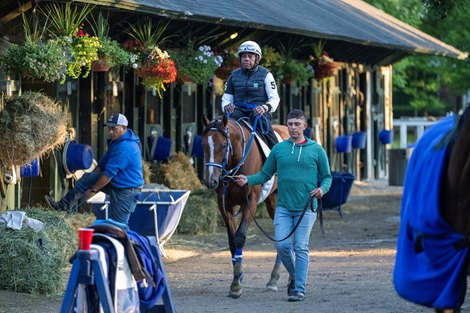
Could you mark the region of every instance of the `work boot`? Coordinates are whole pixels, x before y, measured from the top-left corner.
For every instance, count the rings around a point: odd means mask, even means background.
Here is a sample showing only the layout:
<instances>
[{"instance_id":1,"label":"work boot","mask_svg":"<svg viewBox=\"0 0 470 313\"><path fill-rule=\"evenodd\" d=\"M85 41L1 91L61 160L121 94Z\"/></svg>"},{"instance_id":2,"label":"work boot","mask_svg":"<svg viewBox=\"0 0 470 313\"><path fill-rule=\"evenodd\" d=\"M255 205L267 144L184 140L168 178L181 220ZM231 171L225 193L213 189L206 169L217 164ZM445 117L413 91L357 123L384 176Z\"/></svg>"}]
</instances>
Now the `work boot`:
<instances>
[{"instance_id":1,"label":"work boot","mask_svg":"<svg viewBox=\"0 0 470 313\"><path fill-rule=\"evenodd\" d=\"M295 280L290 277L289 278L289 279L287 287L287 294L289 297L294 295L295 284Z\"/></svg>"},{"instance_id":2,"label":"work boot","mask_svg":"<svg viewBox=\"0 0 470 313\"><path fill-rule=\"evenodd\" d=\"M56 211L62 211L62 210L59 206L57 202L56 203L52 196L48 195L45 195L44 197L46 202L50 208L51 208Z\"/></svg>"},{"instance_id":3,"label":"work boot","mask_svg":"<svg viewBox=\"0 0 470 313\"><path fill-rule=\"evenodd\" d=\"M301 292L295 292L294 294L288 297L288 301L292 302L297 301L304 301L305 297L305 294Z\"/></svg>"}]
</instances>

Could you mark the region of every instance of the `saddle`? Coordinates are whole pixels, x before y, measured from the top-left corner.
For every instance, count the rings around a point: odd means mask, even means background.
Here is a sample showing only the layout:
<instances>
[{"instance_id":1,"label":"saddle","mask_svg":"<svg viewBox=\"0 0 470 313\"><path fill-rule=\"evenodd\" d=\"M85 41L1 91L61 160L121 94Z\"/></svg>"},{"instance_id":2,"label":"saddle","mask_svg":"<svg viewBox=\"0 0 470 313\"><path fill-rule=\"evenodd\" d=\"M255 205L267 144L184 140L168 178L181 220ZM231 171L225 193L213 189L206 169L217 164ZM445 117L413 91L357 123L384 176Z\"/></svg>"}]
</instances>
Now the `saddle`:
<instances>
[{"instance_id":1,"label":"saddle","mask_svg":"<svg viewBox=\"0 0 470 313\"><path fill-rule=\"evenodd\" d=\"M123 244L124 250L128 260L131 271L136 281L140 281L146 279L149 284L155 286L152 278L145 268L143 267L129 238L126 231L119 227L112 224L107 223L95 224L88 228L93 228L95 233L107 234L114 238L119 240Z\"/></svg>"},{"instance_id":2,"label":"saddle","mask_svg":"<svg viewBox=\"0 0 470 313\"><path fill-rule=\"evenodd\" d=\"M262 188L258 202L258 204L262 203L269 195L271 192L274 184L275 176L273 176L270 180L261 186ZM255 136L254 140L256 140L261 148L260 153L262 153L265 158L266 159L269 155L271 150L269 148L262 137L256 132L255 131ZM240 124L252 131L253 130L253 126L252 126L247 118L242 118L236 122ZM277 132L274 132L279 142L283 140Z\"/></svg>"},{"instance_id":3,"label":"saddle","mask_svg":"<svg viewBox=\"0 0 470 313\"><path fill-rule=\"evenodd\" d=\"M256 131L255 135L255 139L259 144L263 153L263 154L266 159L269 155L271 150L270 149L266 143L264 138L262 138ZM253 130L253 124L252 126L248 118L242 118L237 121L247 128L251 131ZM279 134L275 131L274 132L279 142L283 141L283 140Z\"/></svg>"}]
</instances>

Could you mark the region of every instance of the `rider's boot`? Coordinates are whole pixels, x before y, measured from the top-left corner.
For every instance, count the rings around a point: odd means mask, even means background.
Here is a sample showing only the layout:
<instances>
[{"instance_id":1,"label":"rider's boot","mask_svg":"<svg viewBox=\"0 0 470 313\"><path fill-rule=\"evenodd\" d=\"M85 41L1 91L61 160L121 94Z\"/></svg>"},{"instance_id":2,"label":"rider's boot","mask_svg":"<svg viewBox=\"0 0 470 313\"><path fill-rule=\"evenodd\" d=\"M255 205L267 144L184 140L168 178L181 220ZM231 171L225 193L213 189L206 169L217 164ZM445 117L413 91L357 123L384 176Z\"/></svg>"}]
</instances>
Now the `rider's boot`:
<instances>
[{"instance_id":1,"label":"rider's boot","mask_svg":"<svg viewBox=\"0 0 470 313\"><path fill-rule=\"evenodd\" d=\"M272 149L274 145L278 143L278 140L272 128L270 128L268 133L264 135L264 137L269 148Z\"/></svg>"}]
</instances>

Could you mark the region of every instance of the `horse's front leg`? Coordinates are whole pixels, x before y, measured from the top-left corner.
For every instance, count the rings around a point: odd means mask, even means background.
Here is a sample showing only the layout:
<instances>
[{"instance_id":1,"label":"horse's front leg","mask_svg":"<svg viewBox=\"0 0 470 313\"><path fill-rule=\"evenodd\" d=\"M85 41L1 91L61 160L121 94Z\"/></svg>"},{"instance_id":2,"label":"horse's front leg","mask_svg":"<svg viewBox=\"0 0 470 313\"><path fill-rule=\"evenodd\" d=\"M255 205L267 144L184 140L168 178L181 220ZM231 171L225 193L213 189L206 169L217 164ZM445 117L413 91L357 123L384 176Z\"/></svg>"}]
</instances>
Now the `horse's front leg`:
<instances>
[{"instance_id":1,"label":"horse's front leg","mask_svg":"<svg viewBox=\"0 0 470 313\"><path fill-rule=\"evenodd\" d=\"M234 253L232 253L233 275L233 279L230 288L229 296L233 298L237 298L241 296L243 289L242 290L243 270L242 266L243 254L243 248L245 244L246 240L246 234L248 226L248 223L245 217L245 214L242 214L240 225L235 233L233 238L233 242L235 249Z\"/></svg>"},{"instance_id":2,"label":"horse's front leg","mask_svg":"<svg viewBox=\"0 0 470 313\"><path fill-rule=\"evenodd\" d=\"M233 269L234 275L232 283L230 288L230 292L229 296L236 298L240 297L242 292L243 270L242 264L243 258L243 249L246 242L246 236L249 225L256 211L257 200L259 195L259 190L258 192L254 192L248 193L248 203L243 203L240 208L241 212L241 216L240 223L237 230L234 235L235 253L232 260L233 264Z\"/></svg>"},{"instance_id":3,"label":"horse's front leg","mask_svg":"<svg viewBox=\"0 0 470 313\"><path fill-rule=\"evenodd\" d=\"M228 296L233 298L237 298L241 296L242 292L241 283L241 277L240 273L242 273L241 265L242 255L241 250L237 250L237 241L235 236L237 228L237 220L235 216L234 210L234 206L230 205L226 206L224 202L222 197L219 197L218 200L220 210L226 227L230 251L231 253L234 276L233 280L231 284ZM237 260L239 261L237 264Z\"/></svg>"}]
</instances>

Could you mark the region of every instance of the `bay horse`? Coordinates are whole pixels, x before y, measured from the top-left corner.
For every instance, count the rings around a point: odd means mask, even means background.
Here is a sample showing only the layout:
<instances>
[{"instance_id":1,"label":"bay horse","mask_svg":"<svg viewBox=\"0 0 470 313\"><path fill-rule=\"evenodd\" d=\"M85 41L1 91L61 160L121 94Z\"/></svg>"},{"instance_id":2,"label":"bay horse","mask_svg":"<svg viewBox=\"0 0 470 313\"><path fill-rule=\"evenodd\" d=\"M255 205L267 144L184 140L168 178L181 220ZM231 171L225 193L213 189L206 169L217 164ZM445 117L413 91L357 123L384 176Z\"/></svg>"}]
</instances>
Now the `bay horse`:
<instances>
[{"instance_id":1,"label":"bay horse","mask_svg":"<svg viewBox=\"0 0 470 313\"><path fill-rule=\"evenodd\" d=\"M242 263L242 254L246 239L247 230L255 214L261 191L261 186L240 187L232 181L232 176L236 174L250 175L259 171L262 167L264 158L257 142L253 140L250 147L251 131L236 121L228 118L225 114L221 120L217 119L210 121L203 115L202 120L204 128L203 134L204 160L205 165L204 176L204 183L208 188L216 190L219 210L221 214L227 230L229 246L232 258L233 270L233 278L229 292L229 297L238 298L242 293L242 287L241 283L243 278ZM277 199L277 182L275 182L268 197L264 201L269 215L273 220ZM281 258L277 257L270 279L266 286L267 289L276 290L280 271ZM284 139L289 138L287 127L282 125L272 125L273 129ZM236 211L236 206L240 206L240 211ZM238 218L241 221L237 224Z\"/></svg>"},{"instance_id":2,"label":"bay horse","mask_svg":"<svg viewBox=\"0 0 470 313\"><path fill-rule=\"evenodd\" d=\"M399 295L410 301L433 308L438 313L459 313L465 297L469 267L470 209L470 106L468 106L461 116L446 117L428 129L418 142L413 152L406 172L401 211L401 223L397 246L397 253L394 274L394 284Z\"/></svg>"}]
</instances>

